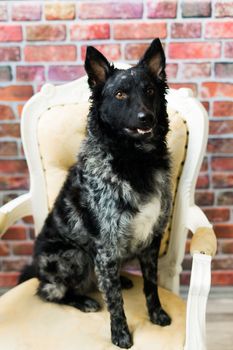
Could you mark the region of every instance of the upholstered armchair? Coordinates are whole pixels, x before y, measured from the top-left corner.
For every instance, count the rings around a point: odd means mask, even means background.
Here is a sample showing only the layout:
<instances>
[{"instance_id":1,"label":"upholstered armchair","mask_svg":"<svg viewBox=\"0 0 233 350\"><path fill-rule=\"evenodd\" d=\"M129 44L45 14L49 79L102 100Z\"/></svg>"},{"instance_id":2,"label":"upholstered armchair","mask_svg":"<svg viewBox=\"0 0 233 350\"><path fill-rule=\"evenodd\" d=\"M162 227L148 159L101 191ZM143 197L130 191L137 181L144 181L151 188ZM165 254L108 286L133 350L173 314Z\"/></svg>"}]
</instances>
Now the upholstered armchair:
<instances>
[{"instance_id":1,"label":"upholstered armchair","mask_svg":"<svg viewBox=\"0 0 233 350\"><path fill-rule=\"evenodd\" d=\"M216 239L211 225L202 210L194 204L194 193L196 181L205 150L208 132L208 118L204 109L189 89L169 90L167 95L170 130L167 138L172 157L173 211L160 248L159 268L160 296L164 308L171 316L173 323L165 328L151 324L148 318L143 291L141 276L130 276L134 284L132 289L123 291L126 315L134 343L132 350L205 350L205 320L206 304L209 291L211 274L210 265L216 250ZM57 87L47 84L42 87L41 91L31 98L24 107L21 125L21 134L30 175L30 191L0 208L0 231L3 235L8 227L24 216L33 215L36 233L39 232L65 178L68 169L75 161L81 142L85 135L86 118L89 107L89 92L86 76L73 82ZM96 313L85 314L69 306L63 306L42 301L35 294L38 283L37 279L32 279L12 289L0 298L0 348L6 350L78 350L97 350L118 349L111 343L109 316L100 294L95 292L95 298L99 300L103 306L102 310ZM193 257L191 278L187 302L186 304L179 296L179 279L188 230L193 233L190 250ZM126 65L119 66L127 69Z\"/></svg>"}]
</instances>

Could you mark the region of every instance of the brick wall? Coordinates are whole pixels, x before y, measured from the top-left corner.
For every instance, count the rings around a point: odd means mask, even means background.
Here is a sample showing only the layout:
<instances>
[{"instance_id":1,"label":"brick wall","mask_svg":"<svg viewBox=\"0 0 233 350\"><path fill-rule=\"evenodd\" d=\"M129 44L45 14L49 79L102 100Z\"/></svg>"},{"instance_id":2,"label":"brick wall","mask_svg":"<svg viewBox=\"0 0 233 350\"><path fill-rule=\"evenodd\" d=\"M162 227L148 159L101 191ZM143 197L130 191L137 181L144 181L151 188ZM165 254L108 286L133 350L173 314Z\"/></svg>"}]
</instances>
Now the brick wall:
<instances>
[{"instance_id":1,"label":"brick wall","mask_svg":"<svg viewBox=\"0 0 233 350\"><path fill-rule=\"evenodd\" d=\"M232 84L233 70L233 1L121 1L62 1L58 3L54 1L0 2L0 167L0 204L5 203L28 190L28 174L20 139L19 123L22 106L46 80L56 84L75 79L83 75L83 60L87 43L94 45L99 49L111 60L125 60L130 63L136 62L153 37L160 37L164 43L168 62L167 70L170 86L174 87L189 86L203 103L210 115L210 133L207 152L197 184L196 201L201 206L214 225L218 239L218 253L213 262L213 285L233 285L233 192L232 188L233 184L233 88ZM12 286L15 282L18 271L28 259L32 252L33 238L33 224L31 218L26 218L10 229L0 243L0 286ZM187 253L183 266L182 283L187 284L190 273L191 259Z\"/></svg>"}]
</instances>

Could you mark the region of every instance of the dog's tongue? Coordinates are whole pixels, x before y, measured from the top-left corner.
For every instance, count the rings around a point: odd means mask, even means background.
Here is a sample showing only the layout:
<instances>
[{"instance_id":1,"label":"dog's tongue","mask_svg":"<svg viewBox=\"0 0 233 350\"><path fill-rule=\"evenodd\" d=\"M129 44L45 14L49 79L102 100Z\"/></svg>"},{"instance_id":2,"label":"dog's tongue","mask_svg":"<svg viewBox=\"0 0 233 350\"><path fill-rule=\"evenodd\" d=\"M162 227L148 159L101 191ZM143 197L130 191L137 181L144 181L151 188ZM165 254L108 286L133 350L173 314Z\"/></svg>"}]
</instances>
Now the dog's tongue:
<instances>
[{"instance_id":1,"label":"dog's tongue","mask_svg":"<svg viewBox=\"0 0 233 350\"><path fill-rule=\"evenodd\" d=\"M144 134L151 133L152 132L152 128L145 129L141 129L137 128L137 132L140 134Z\"/></svg>"}]
</instances>

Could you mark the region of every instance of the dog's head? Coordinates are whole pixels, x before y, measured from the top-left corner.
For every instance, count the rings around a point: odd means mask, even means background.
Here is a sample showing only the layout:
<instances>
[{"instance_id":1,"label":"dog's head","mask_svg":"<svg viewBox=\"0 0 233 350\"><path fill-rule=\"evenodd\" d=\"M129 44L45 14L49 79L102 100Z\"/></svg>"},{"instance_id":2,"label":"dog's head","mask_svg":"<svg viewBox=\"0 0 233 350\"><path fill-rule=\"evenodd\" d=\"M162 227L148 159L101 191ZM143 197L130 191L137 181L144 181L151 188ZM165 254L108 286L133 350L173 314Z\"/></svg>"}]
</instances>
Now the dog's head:
<instances>
[{"instance_id":1,"label":"dog's head","mask_svg":"<svg viewBox=\"0 0 233 350\"><path fill-rule=\"evenodd\" d=\"M136 66L125 70L114 68L102 54L98 50L93 47L88 47L86 55L85 67L88 77L88 81L92 94L92 110L102 127L113 135L140 141L144 140L148 142L156 137L156 135L165 136L168 130L165 95L166 91L165 57L162 45L159 39L155 39L151 44Z\"/></svg>"}]
</instances>

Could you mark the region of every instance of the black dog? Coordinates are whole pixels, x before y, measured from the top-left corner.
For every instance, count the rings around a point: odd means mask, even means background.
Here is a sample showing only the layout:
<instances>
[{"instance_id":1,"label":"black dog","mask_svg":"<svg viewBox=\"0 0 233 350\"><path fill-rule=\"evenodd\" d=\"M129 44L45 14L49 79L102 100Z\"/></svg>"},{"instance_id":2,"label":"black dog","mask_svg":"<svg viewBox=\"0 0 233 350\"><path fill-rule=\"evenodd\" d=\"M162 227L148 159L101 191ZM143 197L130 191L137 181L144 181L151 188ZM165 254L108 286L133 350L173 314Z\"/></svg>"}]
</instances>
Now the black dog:
<instances>
[{"instance_id":1,"label":"black dog","mask_svg":"<svg viewBox=\"0 0 233 350\"><path fill-rule=\"evenodd\" d=\"M99 289L103 292L111 318L111 326L112 342L122 348L131 348L132 342L123 307L121 282L129 287L131 281L121 278L119 273L122 263L131 258L138 257L144 278L144 291L151 322L163 326L171 324L170 318L161 307L157 290L157 262L160 243L170 212L171 203L170 182L170 162L166 142L166 135L168 131L168 121L165 96L166 91L165 58L161 42L156 38L136 66L126 70L115 69L101 53L92 47L88 47L85 64L91 95L92 104L88 118L87 134L76 164L72 167L51 211L35 243L35 250L32 268L40 281L37 293L44 300L73 306L85 312L100 310L98 302L85 295L91 290L97 280ZM20 280L25 279L26 268Z\"/></svg>"}]
</instances>

